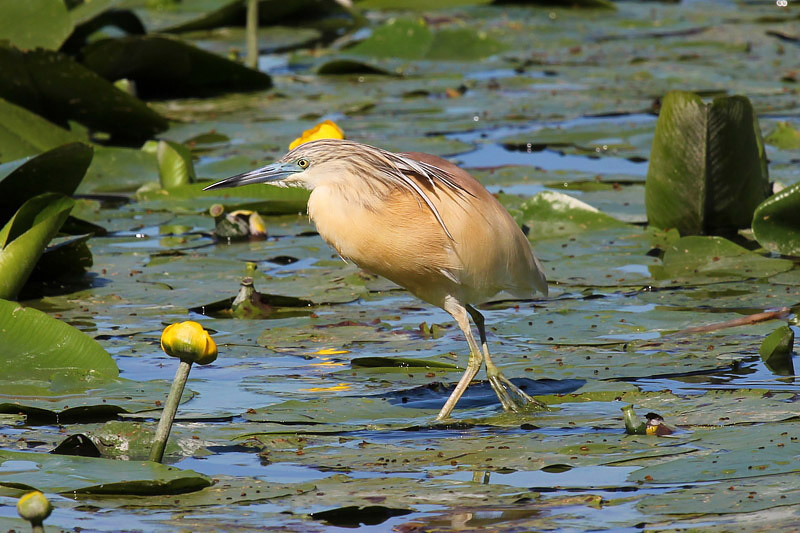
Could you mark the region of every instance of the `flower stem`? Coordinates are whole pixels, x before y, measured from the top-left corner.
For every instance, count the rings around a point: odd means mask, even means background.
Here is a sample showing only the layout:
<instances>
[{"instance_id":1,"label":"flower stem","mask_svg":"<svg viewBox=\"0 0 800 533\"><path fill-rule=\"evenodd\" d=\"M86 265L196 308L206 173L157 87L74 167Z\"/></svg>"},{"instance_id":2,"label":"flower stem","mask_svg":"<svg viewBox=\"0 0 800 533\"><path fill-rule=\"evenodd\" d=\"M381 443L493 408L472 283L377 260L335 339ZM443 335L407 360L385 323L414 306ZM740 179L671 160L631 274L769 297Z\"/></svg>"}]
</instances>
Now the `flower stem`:
<instances>
[{"instance_id":1,"label":"flower stem","mask_svg":"<svg viewBox=\"0 0 800 533\"><path fill-rule=\"evenodd\" d=\"M181 360L175 376L155 434L154 440L149 459L155 462L160 462L162 461L165 448L183 391L185 387L192 364L193 363Z\"/></svg>"}]
</instances>

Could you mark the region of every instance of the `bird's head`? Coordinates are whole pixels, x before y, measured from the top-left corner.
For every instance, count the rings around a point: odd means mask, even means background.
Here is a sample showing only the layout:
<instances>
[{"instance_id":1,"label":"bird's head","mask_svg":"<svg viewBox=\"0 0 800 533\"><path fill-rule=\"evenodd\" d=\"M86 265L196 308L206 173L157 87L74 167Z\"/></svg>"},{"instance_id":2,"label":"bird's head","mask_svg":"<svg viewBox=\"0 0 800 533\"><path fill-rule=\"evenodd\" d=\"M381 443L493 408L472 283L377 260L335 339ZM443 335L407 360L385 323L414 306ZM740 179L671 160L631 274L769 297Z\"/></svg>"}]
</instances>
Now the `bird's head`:
<instances>
[{"instance_id":1,"label":"bird's head","mask_svg":"<svg viewBox=\"0 0 800 533\"><path fill-rule=\"evenodd\" d=\"M337 175L336 168L342 162L341 153L357 143L347 141L326 139L305 143L290 151L278 161L260 168L230 177L206 187L202 190L229 188L256 183L267 183L284 187L289 186L306 188L312 190L324 180L329 180Z\"/></svg>"}]
</instances>

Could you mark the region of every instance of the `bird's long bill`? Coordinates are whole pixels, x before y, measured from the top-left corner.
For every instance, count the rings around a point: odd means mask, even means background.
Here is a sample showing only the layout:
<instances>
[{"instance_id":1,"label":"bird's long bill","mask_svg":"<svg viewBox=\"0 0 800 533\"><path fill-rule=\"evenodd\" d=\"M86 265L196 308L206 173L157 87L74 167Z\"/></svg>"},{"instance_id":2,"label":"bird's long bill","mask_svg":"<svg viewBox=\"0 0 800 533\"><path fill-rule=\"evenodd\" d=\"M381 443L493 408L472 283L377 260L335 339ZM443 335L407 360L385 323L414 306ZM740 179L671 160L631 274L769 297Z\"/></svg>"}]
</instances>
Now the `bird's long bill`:
<instances>
[{"instance_id":1,"label":"bird's long bill","mask_svg":"<svg viewBox=\"0 0 800 533\"><path fill-rule=\"evenodd\" d=\"M261 183L278 181L298 171L297 167L291 163L274 163L263 167L227 178L206 187L202 190L220 189L236 187L256 183Z\"/></svg>"}]
</instances>

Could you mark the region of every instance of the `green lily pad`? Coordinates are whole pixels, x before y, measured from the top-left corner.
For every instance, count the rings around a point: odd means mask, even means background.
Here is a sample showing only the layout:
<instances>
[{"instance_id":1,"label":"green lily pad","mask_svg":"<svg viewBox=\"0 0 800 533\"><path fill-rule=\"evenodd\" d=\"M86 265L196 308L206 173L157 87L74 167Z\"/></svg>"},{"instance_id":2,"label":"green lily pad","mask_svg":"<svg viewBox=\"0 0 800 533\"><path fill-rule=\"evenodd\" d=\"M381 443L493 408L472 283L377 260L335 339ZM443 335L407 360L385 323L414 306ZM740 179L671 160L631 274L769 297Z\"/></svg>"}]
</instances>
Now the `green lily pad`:
<instances>
[{"instance_id":1,"label":"green lily pad","mask_svg":"<svg viewBox=\"0 0 800 533\"><path fill-rule=\"evenodd\" d=\"M0 34L13 45L22 50L30 50L39 47L56 51L72 32L73 28L72 20L64 3L56 0L32 0L23 2L4 2L0 7Z\"/></svg>"},{"instance_id":2,"label":"green lily pad","mask_svg":"<svg viewBox=\"0 0 800 533\"><path fill-rule=\"evenodd\" d=\"M0 300L0 338L6 349L4 353L4 362L6 366L5 379L40 378L47 379L52 375L69 371L84 374L89 381L101 382L115 378L119 372L113 360L98 343L90 337L76 329L35 309L23 307L17 303Z\"/></svg>"},{"instance_id":3,"label":"green lily pad","mask_svg":"<svg viewBox=\"0 0 800 533\"><path fill-rule=\"evenodd\" d=\"M145 182L158 180L158 165L156 155L139 149L97 146L94 151L94 157L84 179L76 191L80 194L127 191L134 191Z\"/></svg>"},{"instance_id":4,"label":"green lily pad","mask_svg":"<svg viewBox=\"0 0 800 533\"><path fill-rule=\"evenodd\" d=\"M143 191L139 192L140 207L148 209L172 211L199 212L207 211L210 206L216 203L222 204L225 210L229 212L239 209L256 210L265 215L294 214L305 212L309 192L299 188L283 188L260 184L255 184L227 190L218 190L202 191L211 182L202 182L193 184L178 186L169 190L158 189L151 191Z\"/></svg>"},{"instance_id":5,"label":"green lily pad","mask_svg":"<svg viewBox=\"0 0 800 533\"><path fill-rule=\"evenodd\" d=\"M754 212L752 221L753 235L761 246L768 250L788 256L800 256L800 182L780 191L767 199L758 206Z\"/></svg>"},{"instance_id":6,"label":"green lily pad","mask_svg":"<svg viewBox=\"0 0 800 533\"><path fill-rule=\"evenodd\" d=\"M82 63L109 81L125 78L136 82L137 94L144 98L204 96L225 92L265 90L272 86L271 77L265 73L251 69L220 56L200 49L177 38L154 35L142 36L130 36L93 42L82 50Z\"/></svg>"},{"instance_id":7,"label":"green lily pad","mask_svg":"<svg viewBox=\"0 0 800 533\"><path fill-rule=\"evenodd\" d=\"M789 123L781 120L772 131L764 138L764 142L783 150L795 150L800 149L800 131L796 129Z\"/></svg>"},{"instance_id":8,"label":"green lily pad","mask_svg":"<svg viewBox=\"0 0 800 533\"><path fill-rule=\"evenodd\" d=\"M797 429L792 425L784 427L774 425L765 427L749 426L722 433L725 437L725 448L720 448L711 432L706 433L708 445L717 444L704 454L694 457L687 457L643 468L634 472L629 476L629 480L650 483L691 483L695 482L739 479L789 473L800 471L800 465L790 459L800 452L800 443L797 439Z\"/></svg>"},{"instance_id":9,"label":"green lily pad","mask_svg":"<svg viewBox=\"0 0 800 533\"><path fill-rule=\"evenodd\" d=\"M117 138L126 139L145 138L167 128L166 120L135 97L117 88L111 83L67 56L56 52L41 49L25 52L6 45L0 47L0 66L8 75L0 79L0 97L25 108L61 125L66 125L69 120L75 120L92 129L108 133ZM58 79L60 83L53 83L52 79Z\"/></svg>"},{"instance_id":10,"label":"green lily pad","mask_svg":"<svg viewBox=\"0 0 800 533\"><path fill-rule=\"evenodd\" d=\"M656 279L683 279L695 277L705 277L722 279L763 278L791 270L794 265L790 260L769 258L748 250L722 237L689 236L682 238L667 248L663 258L663 268L651 267Z\"/></svg>"},{"instance_id":11,"label":"green lily pad","mask_svg":"<svg viewBox=\"0 0 800 533\"><path fill-rule=\"evenodd\" d=\"M0 231L0 298L15 299L25 284L48 243L57 233L68 216L74 204L73 200L57 193L46 193L34 197L26 201Z\"/></svg>"},{"instance_id":12,"label":"green lily pad","mask_svg":"<svg viewBox=\"0 0 800 533\"><path fill-rule=\"evenodd\" d=\"M742 513L753 513L784 506L795 506L800 504L800 492L794 483L797 474L771 475L761 480L738 480L731 482L708 484L698 487L690 487L675 491L648 496L647 500L638 506L647 512L668 515L728 515Z\"/></svg>"},{"instance_id":13,"label":"green lily pad","mask_svg":"<svg viewBox=\"0 0 800 533\"><path fill-rule=\"evenodd\" d=\"M623 227L628 225L571 196L559 192L549 191L543 191L522 204L518 209L510 211L519 224L523 224L531 228L529 237L535 241L561 238L574 235L581 232Z\"/></svg>"},{"instance_id":14,"label":"green lily pad","mask_svg":"<svg viewBox=\"0 0 800 533\"><path fill-rule=\"evenodd\" d=\"M645 201L650 224L663 228L677 228L682 235L725 233L749 226L755 209L767 196L769 187L766 159L756 116L749 100L742 96L716 98L711 104L704 104L697 94L673 90L664 97L652 147L645 192Z\"/></svg>"},{"instance_id":15,"label":"green lily pad","mask_svg":"<svg viewBox=\"0 0 800 533\"><path fill-rule=\"evenodd\" d=\"M147 461L136 462L116 461L107 459L8 451L0 450L0 467L6 466L0 476L0 484L5 486L22 487L48 492L94 495L163 495L178 494L200 490L211 485L211 480L190 470L182 470Z\"/></svg>"},{"instance_id":16,"label":"green lily pad","mask_svg":"<svg viewBox=\"0 0 800 533\"><path fill-rule=\"evenodd\" d=\"M370 37L346 50L350 54L384 58L446 60L455 60L466 61L480 59L496 54L506 49L504 45L494 39L485 32L466 28L431 30L423 19L399 19L392 19L375 29Z\"/></svg>"}]
</instances>

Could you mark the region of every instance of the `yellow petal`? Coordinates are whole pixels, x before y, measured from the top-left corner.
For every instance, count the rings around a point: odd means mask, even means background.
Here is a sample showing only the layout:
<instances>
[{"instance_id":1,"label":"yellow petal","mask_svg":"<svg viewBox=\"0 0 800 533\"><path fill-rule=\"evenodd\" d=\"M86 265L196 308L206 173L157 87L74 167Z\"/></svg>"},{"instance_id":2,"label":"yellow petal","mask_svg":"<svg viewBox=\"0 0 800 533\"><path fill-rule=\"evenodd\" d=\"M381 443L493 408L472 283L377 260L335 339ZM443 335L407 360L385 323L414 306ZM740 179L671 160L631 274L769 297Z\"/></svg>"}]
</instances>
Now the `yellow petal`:
<instances>
[{"instance_id":1,"label":"yellow petal","mask_svg":"<svg viewBox=\"0 0 800 533\"><path fill-rule=\"evenodd\" d=\"M298 389L298 391L303 392L327 392L346 391L351 389L351 384L344 383L338 385L327 387L315 387L302 389Z\"/></svg>"},{"instance_id":2,"label":"yellow petal","mask_svg":"<svg viewBox=\"0 0 800 533\"><path fill-rule=\"evenodd\" d=\"M199 323L191 321L172 324L163 330L161 338L161 348L167 354L185 361L203 365L213 362L217 356L217 348L215 342Z\"/></svg>"},{"instance_id":3,"label":"yellow petal","mask_svg":"<svg viewBox=\"0 0 800 533\"><path fill-rule=\"evenodd\" d=\"M349 353L349 350L344 350L333 348L324 348L312 353L314 355L333 355Z\"/></svg>"},{"instance_id":4,"label":"yellow petal","mask_svg":"<svg viewBox=\"0 0 800 533\"><path fill-rule=\"evenodd\" d=\"M329 120L326 120L312 128L304 131L301 136L296 139L289 145L289 149L291 150L298 146L307 142L323 139L344 139L344 132L337 124Z\"/></svg>"}]
</instances>

